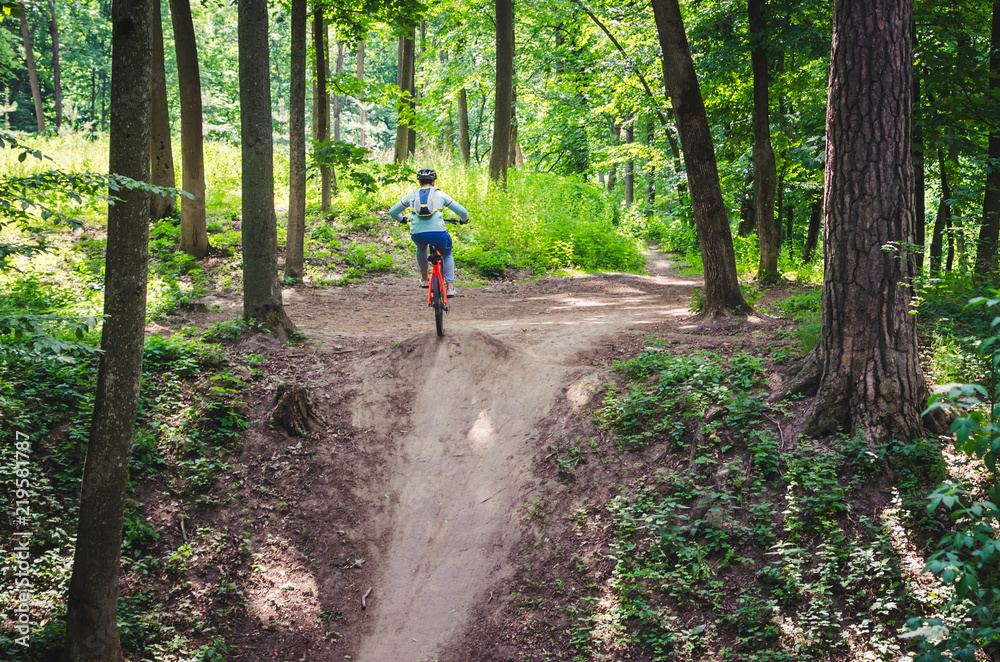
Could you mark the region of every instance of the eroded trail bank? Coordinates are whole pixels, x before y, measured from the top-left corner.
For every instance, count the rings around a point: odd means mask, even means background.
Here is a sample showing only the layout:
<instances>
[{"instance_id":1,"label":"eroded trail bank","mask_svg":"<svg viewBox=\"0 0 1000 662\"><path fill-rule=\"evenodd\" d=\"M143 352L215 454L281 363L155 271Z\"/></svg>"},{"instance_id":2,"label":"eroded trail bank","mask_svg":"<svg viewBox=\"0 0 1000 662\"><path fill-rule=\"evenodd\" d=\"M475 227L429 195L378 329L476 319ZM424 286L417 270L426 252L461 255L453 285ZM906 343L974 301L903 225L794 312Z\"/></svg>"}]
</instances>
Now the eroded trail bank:
<instances>
[{"instance_id":1,"label":"eroded trail bank","mask_svg":"<svg viewBox=\"0 0 1000 662\"><path fill-rule=\"evenodd\" d=\"M361 647L360 659L366 662L433 659L454 636L470 626L469 617L511 573L506 560L520 539L520 520L532 479L529 469L539 424L580 370L541 361L516 348L479 331L459 331L439 340L432 332L409 339L369 361L354 420L356 426L375 429L393 440L384 481L384 497L393 502L390 515L376 525L387 532L387 545L372 559L382 568L370 610L371 630Z\"/></svg>"}]
</instances>

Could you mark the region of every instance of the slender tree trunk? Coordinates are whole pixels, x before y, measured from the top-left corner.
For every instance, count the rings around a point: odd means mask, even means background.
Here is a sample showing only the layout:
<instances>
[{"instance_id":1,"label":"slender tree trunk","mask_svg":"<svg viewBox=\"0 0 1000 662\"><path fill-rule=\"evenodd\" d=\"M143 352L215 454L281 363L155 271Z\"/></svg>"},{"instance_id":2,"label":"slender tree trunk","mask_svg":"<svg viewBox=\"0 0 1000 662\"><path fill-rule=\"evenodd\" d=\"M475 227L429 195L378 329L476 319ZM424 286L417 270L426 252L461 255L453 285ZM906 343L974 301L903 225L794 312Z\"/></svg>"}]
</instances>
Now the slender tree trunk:
<instances>
[{"instance_id":1,"label":"slender tree trunk","mask_svg":"<svg viewBox=\"0 0 1000 662\"><path fill-rule=\"evenodd\" d=\"M209 245L207 236L205 202L205 184L202 125L203 121L200 76L196 42L189 0L169 0L174 33L181 114L182 189L193 195L195 199L182 198L181 203L180 248L198 260L207 255Z\"/></svg>"},{"instance_id":2,"label":"slender tree trunk","mask_svg":"<svg viewBox=\"0 0 1000 662\"><path fill-rule=\"evenodd\" d=\"M91 121L96 123L97 119L96 112L96 69L92 66L90 70L91 76L90 114L89 115Z\"/></svg>"},{"instance_id":3,"label":"slender tree trunk","mask_svg":"<svg viewBox=\"0 0 1000 662\"><path fill-rule=\"evenodd\" d=\"M922 435L921 412L926 402L927 390L917 353L915 318L911 313L913 261L906 258L905 245L914 243L915 233L911 139L912 103L911 48L912 4L904 0L835 0L827 118L824 278L821 337L814 351L807 358L803 371L819 388L807 416L806 435L821 436L840 430L863 433L871 443L893 439L906 442ZM859 62L879 63L878 67L857 66Z\"/></svg>"},{"instance_id":4,"label":"slender tree trunk","mask_svg":"<svg viewBox=\"0 0 1000 662\"><path fill-rule=\"evenodd\" d=\"M55 4L54 0L48 0L51 17L52 66L53 70L54 99L55 107L55 121L57 130L61 128L62 120L62 95L60 73L59 30Z\"/></svg>"},{"instance_id":5,"label":"slender tree trunk","mask_svg":"<svg viewBox=\"0 0 1000 662\"><path fill-rule=\"evenodd\" d=\"M453 106L449 101L447 108L447 117L442 138L443 142L443 151L448 155L449 161L454 157L454 137ZM447 67L448 59L448 53L447 49L442 49L439 54L440 63L443 69Z\"/></svg>"},{"instance_id":6,"label":"slender tree trunk","mask_svg":"<svg viewBox=\"0 0 1000 662\"><path fill-rule=\"evenodd\" d=\"M460 153L464 164L468 166L471 160L470 149L469 122L467 92L465 86L459 90L458 105L459 137L459 143Z\"/></svg>"},{"instance_id":7,"label":"slender tree trunk","mask_svg":"<svg viewBox=\"0 0 1000 662\"><path fill-rule=\"evenodd\" d=\"M152 184L160 187L173 188L176 184L173 160L164 64L164 48L160 0L152 0L151 41L152 53L151 76L151 169L150 176ZM172 215L174 211L174 201L171 196L151 195L151 220L159 220Z\"/></svg>"},{"instance_id":8,"label":"slender tree trunk","mask_svg":"<svg viewBox=\"0 0 1000 662\"><path fill-rule=\"evenodd\" d=\"M414 57L412 61L412 70L410 80L411 86L409 91L411 100L410 105L412 111L415 115L420 102L420 96L416 81L416 76L418 59L422 62L424 55L424 49L426 24L425 20L421 20L419 24L419 34L420 52L418 57L416 54L416 41L414 44ZM412 158L415 154L416 142L416 131L412 124L408 127L407 142L408 157Z\"/></svg>"},{"instance_id":9,"label":"slender tree trunk","mask_svg":"<svg viewBox=\"0 0 1000 662\"><path fill-rule=\"evenodd\" d=\"M408 120L411 109L411 92L413 85L414 40L411 32L406 36L399 36L398 83L402 96L398 113L394 160L395 163L403 163L408 160L409 152L409 125Z\"/></svg>"},{"instance_id":10,"label":"slender tree trunk","mask_svg":"<svg viewBox=\"0 0 1000 662\"><path fill-rule=\"evenodd\" d=\"M656 172L655 168L652 163L647 163L647 183L646 208L643 214L648 217L652 217L654 213L656 200L656 188L655 184ZM647 119L646 133L647 145L655 149L655 126L651 118Z\"/></svg>"},{"instance_id":11,"label":"slender tree trunk","mask_svg":"<svg viewBox=\"0 0 1000 662\"><path fill-rule=\"evenodd\" d=\"M67 662L118 662L124 660L117 629L117 601L122 533L130 454L133 442L142 367L145 324L149 209L149 193L140 189L123 188L116 194L122 200L108 209L108 220L104 314L97 388L81 490L80 510L72 576L67 597L66 640L63 657ZM152 3L148 0L116 0L112 4L112 79L109 172L143 182L149 182L150 72L151 53L150 26Z\"/></svg>"},{"instance_id":12,"label":"slender tree trunk","mask_svg":"<svg viewBox=\"0 0 1000 662\"><path fill-rule=\"evenodd\" d=\"M775 158L771 144L769 122L769 78L766 47L767 39L764 12L764 0L748 0L749 25L751 46L751 61L753 77L753 126L754 142L753 147L755 216L757 221L759 248L759 263L757 278L760 282L770 284L780 280L778 269L779 239L776 229L775 202L777 176Z\"/></svg>"},{"instance_id":13,"label":"slender tree trunk","mask_svg":"<svg viewBox=\"0 0 1000 662\"><path fill-rule=\"evenodd\" d=\"M705 313L719 314L729 311L743 312L751 310L744 299L739 287L731 232L720 184L712 139L705 109L682 21L678 0L651 0L662 52L662 62L680 138L704 267L705 283Z\"/></svg>"},{"instance_id":14,"label":"slender tree trunk","mask_svg":"<svg viewBox=\"0 0 1000 662\"><path fill-rule=\"evenodd\" d=\"M617 181L617 164L613 162L610 166L607 181L607 190L609 193L613 191ZM621 138L621 124L613 123L611 131L611 144L613 148L618 145Z\"/></svg>"},{"instance_id":15,"label":"slender tree trunk","mask_svg":"<svg viewBox=\"0 0 1000 662\"><path fill-rule=\"evenodd\" d=\"M107 116L108 112L107 101L108 76L106 71L102 69L101 74L101 131L105 130L107 126Z\"/></svg>"},{"instance_id":16,"label":"slender tree trunk","mask_svg":"<svg viewBox=\"0 0 1000 662\"><path fill-rule=\"evenodd\" d=\"M626 205L632 205L634 202L634 160L630 157L625 163L625 186L624 197ZM625 141L626 145L632 145L634 142L634 125L635 117L630 115L626 118L625 131Z\"/></svg>"},{"instance_id":17,"label":"slender tree trunk","mask_svg":"<svg viewBox=\"0 0 1000 662\"><path fill-rule=\"evenodd\" d=\"M942 270L944 234L950 226L950 207L947 202L951 197L950 189L944 157L943 150L939 148L938 154L941 184L941 196L939 202L933 230L929 256L930 266L930 273L932 277L940 277Z\"/></svg>"},{"instance_id":18,"label":"slender tree trunk","mask_svg":"<svg viewBox=\"0 0 1000 662\"><path fill-rule=\"evenodd\" d=\"M39 134L44 133L45 129L44 115L40 90L34 56L31 35L26 17L26 11L24 5L20 3L19 8L20 25L22 40L25 52L26 66L29 75L29 79L33 97L36 117L37 130Z\"/></svg>"},{"instance_id":19,"label":"slender tree trunk","mask_svg":"<svg viewBox=\"0 0 1000 662\"><path fill-rule=\"evenodd\" d=\"M300 281L304 275L304 248L306 185L305 99L306 85L305 81L307 52L306 46L308 15L307 0L292 0L291 7L289 117L289 201L285 257L285 273L288 278Z\"/></svg>"},{"instance_id":20,"label":"slender tree trunk","mask_svg":"<svg viewBox=\"0 0 1000 662\"><path fill-rule=\"evenodd\" d=\"M745 176L744 191L741 198L740 219L737 230L738 235L744 237L752 235L756 227L754 195L753 176L753 168L750 168Z\"/></svg>"},{"instance_id":21,"label":"slender tree trunk","mask_svg":"<svg viewBox=\"0 0 1000 662\"><path fill-rule=\"evenodd\" d=\"M793 257L793 241L794 219L794 205L790 200L785 206L785 226L784 241L787 247L789 259Z\"/></svg>"},{"instance_id":22,"label":"slender tree trunk","mask_svg":"<svg viewBox=\"0 0 1000 662\"><path fill-rule=\"evenodd\" d=\"M367 146L366 139L367 113L362 102L359 98L358 102L359 114L359 144L362 148ZM359 82L364 83L364 77L365 43L363 40L358 43L357 58L357 78Z\"/></svg>"},{"instance_id":23,"label":"slender tree trunk","mask_svg":"<svg viewBox=\"0 0 1000 662\"><path fill-rule=\"evenodd\" d=\"M489 169L491 180L506 183L512 121L514 45L513 34L513 0L495 0L496 32L496 77L493 137Z\"/></svg>"},{"instance_id":24,"label":"slender tree trunk","mask_svg":"<svg viewBox=\"0 0 1000 662\"><path fill-rule=\"evenodd\" d=\"M924 151L923 129L918 117L918 109L920 105L920 80L915 67L913 73L913 94L914 120L912 153L914 168L915 235L915 244L919 247L914 254L915 270L916 275L922 274L923 270L924 257L926 250L925 243L926 221L925 196ZM914 25L913 31L914 39L916 34Z\"/></svg>"},{"instance_id":25,"label":"slender tree trunk","mask_svg":"<svg viewBox=\"0 0 1000 662\"><path fill-rule=\"evenodd\" d=\"M257 320L273 330L286 331L294 328L283 309L281 288L277 270L277 234L274 207L273 152L272 135L267 0L241 0L238 9L238 34L242 151L242 234L244 293L244 318Z\"/></svg>"},{"instance_id":26,"label":"slender tree trunk","mask_svg":"<svg viewBox=\"0 0 1000 662\"><path fill-rule=\"evenodd\" d=\"M774 227L776 246L779 254L784 241L784 235L781 221L784 211L784 180L785 170L784 167L778 178L777 187L777 192L775 208Z\"/></svg>"},{"instance_id":27,"label":"slender tree trunk","mask_svg":"<svg viewBox=\"0 0 1000 662\"><path fill-rule=\"evenodd\" d=\"M342 103L340 95L335 93L332 98L333 105L334 129L334 141L341 141L341 117ZM338 76L343 73L344 55L344 43L338 40L337 47L338 52L336 66L336 73Z\"/></svg>"},{"instance_id":28,"label":"slender tree trunk","mask_svg":"<svg viewBox=\"0 0 1000 662\"><path fill-rule=\"evenodd\" d=\"M823 210L822 192L817 192L812 202L806 240L803 252L803 263L806 264L810 263L817 245L822 218Z\"/></svg>"},{"instance_id":29,"label":"slender tree trunk","mask_svg":"<svg viewBox=\"0 0 1000 662\"><path fill-rule=\"evenodd\" d=\"M313 9L313 35L315 59L316 83L316 91L314 105L314 139L321 142L329 141L330 125L328 79L327 74L329 70L326 34L326 28L323 13L323 5L316 3ZM324 213L329 211L331 204L331 172L328 166L320 166L321 182L321 209Z\"/></svg>"}]
</instances>

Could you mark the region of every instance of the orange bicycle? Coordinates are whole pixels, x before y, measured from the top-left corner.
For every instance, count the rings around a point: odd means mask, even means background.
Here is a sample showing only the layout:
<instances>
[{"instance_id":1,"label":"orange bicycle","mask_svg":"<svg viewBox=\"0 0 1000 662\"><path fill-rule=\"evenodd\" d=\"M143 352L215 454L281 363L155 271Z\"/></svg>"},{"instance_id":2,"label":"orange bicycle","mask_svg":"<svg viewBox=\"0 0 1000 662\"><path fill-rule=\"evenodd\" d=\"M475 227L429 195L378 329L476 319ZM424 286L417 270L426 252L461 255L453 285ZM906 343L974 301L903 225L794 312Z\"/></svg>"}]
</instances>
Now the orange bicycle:
<instances>
[{"instance_id":1,"label":"orange bicycle","mask_svg":"<svg viewBox=\"0 0 1000 662\"><path fill-rule=\"evenodd\" d=\"M447 286L441 268L442 256L437 246L431 244L428 251L428 262L432 266L429 274L428 305L434 310L436 330L439 337L443 337L443 315L449 311L447 292ZM460 221L449 219L444 219L446 223L465 224Z\"/></svg>"},{"instance_id":2,"label":"orange bicycle","mask_svg":"<svg viewBox=\"0 0 1000 662\"><path fill-rule=\"evenodd\" d=\"M443 338L443 314L448 312L447 289L441 269L442 256L437 246L430 245L429 250L428 261L432 267L429 275L430 281L428 291L428 305L434 309L435 320L437 335Z\"/></svg>"}]
</instances>

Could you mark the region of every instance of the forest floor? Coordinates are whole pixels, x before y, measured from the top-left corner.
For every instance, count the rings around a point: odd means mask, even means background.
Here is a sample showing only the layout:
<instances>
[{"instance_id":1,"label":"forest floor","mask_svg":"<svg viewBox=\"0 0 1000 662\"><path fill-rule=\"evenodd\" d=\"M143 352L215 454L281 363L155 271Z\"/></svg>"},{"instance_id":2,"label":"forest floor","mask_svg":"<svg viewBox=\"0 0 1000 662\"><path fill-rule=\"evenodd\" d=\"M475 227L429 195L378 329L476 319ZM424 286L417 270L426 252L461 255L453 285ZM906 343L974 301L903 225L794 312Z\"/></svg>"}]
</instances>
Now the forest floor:
<instances>
[{"instance_id":1,"label":"forest floor","mask_svg":"<svg viewBox=\"0 0 1000 662\"><path fill-rule=\"evenodd\" d=\"M524 599L525 585L571 597L578 589L565 574L571 555L596 580L610 576L607 526L576 527L567 514L608 503L618 485L652 470L665 449L654 447L643 454L602 453L610 436L593 425L593 413L614 360L633 357L655 338L670 342L670 353L773 349L775 327L792 328L792 322L764 316L716 321L693 316L688 305L701 279L685 276L667 257L650 250L645 274L575 275L461 288L445 320L445 338L438 339L424 292L411 277L385 276L350 287L298 287L284 290L285 308L307 339L293 345L260 333L242 339L232 351L266 355L265 374L244 395L254 419L241 449L231 457L233 483L216 486L222 507L186 513L187 531L225 530L236 545L194 537L186 570L197 612L217 614L207 620L226 637L230 660L357 660L368 661L573 659L566 615L548 613L541 599ZM314 397L319 409L305 438L291 436L269 423L280 382L302 384ZM551 460L563 441L586 436L602 462L591 462L575 481L568 481ZM175 504L156 502L153 483L139 496L157 530L174 531L158 543L168 549L183 543ZM200 327L239 315L238 300L217 299L209 312L191 312L185 320ZM218 617L219 597L210 595L216 585L237 587L244 598ZM639 659L625 652L605 659Z\"/></svg>"}]
</instances>

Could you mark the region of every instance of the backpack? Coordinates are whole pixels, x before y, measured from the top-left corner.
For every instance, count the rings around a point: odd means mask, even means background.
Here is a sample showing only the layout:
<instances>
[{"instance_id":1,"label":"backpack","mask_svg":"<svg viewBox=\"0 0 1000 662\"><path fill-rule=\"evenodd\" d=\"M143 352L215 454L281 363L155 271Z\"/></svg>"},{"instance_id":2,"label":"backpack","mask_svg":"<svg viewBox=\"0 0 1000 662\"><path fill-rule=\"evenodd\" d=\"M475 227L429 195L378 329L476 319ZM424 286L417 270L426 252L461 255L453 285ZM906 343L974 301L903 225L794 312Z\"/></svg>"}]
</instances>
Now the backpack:
<instances>
[{"instance_id":1,"label":"backpack","mask_svg":"<svg viewBox=\"0 0 1000 662\"><path fill-rule=\"evenodd\" d=\"M413 204L415 212L418 217L426 218L431 216L438 210L436 207L436 198L433 194L438 188L431 185L431 187L417 189L414 193Z\"/></svg>"}]
</instances>

